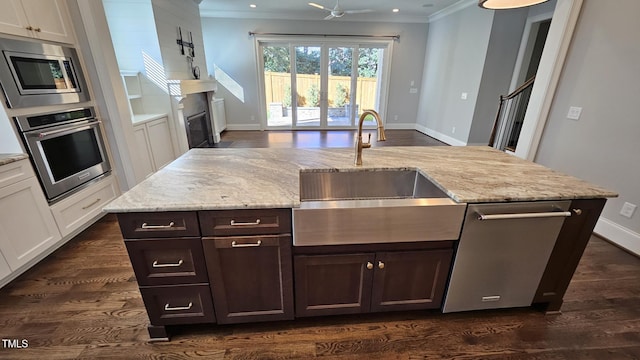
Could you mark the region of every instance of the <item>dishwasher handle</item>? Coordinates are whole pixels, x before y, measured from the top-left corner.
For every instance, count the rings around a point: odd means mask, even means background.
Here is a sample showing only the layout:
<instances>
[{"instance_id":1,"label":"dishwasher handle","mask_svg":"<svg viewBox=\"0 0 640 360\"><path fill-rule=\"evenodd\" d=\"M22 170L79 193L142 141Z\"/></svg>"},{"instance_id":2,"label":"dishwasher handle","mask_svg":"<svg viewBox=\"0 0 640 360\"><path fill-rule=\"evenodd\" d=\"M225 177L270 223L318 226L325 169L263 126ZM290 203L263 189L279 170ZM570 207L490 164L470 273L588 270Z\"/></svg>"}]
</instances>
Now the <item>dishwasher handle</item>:
<instances>
[{"instance_id":1,"label":"dishwasher handle","mask_svg":"<svg viewBox=\"0 0 640 360\"><path fill-rule=\"evenodd\" d=\"M555 211L551 212L529 213L524 213L502 214L484 214L480 212L476 211L478 221L479 220L490 220L513 219L541 218L562 217L569 217L572 215L570 211Z\"/></svg>"}]
</instances>

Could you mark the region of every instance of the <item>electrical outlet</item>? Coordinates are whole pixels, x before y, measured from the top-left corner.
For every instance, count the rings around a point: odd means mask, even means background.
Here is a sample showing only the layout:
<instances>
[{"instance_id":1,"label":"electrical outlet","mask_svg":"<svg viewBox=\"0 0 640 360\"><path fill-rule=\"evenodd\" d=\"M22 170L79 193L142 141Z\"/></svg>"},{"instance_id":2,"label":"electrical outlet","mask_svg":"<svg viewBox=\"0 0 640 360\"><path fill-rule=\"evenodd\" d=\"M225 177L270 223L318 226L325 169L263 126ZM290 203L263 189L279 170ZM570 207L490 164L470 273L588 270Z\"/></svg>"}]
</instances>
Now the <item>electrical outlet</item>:
<instances>
[{"instance_id":1,"label":"electrical outlet","mask_svg":"<svg viewBox=\"0 0 640 360\"><path fill-rule=\"evenodd\" d=\"M398 120L398 115L394 115L393 119L396 121Z\"/></svg>"},{"instance_id":2,"label":"electrical outlet","mask_svg":"<svg viewBox=\"0 0 640 360\"><path fill-rule=\"evenodd\" d=\"M250 115L252 116L250 117L252 121L255 121L255 116L254 115Z\"/></svg>"},{"instance_id":3,"label":"electrical outlet","mask_svg":"<svg viewBox=\"0 0 640 360\"><path fill-rule=\"evenodd\" d=\"M455 125L453 128L452 126L452 134L454 134L456 130L456 129Z\"/></svg>"},{"instance_id":4,"label":"electrical outlet","mask_svg":"<svg viewBox=\"0 0 640 360\"><path fill-rule=\"evenodd\" d=\"M463 100L467 100L468 96L468 93L464 92L462 93L461 94L461 99Z\"/></svg>"},{"instance_id":5,"label":"electrical outlet","mask_svg":"<svg viewBox=\"0 0 640 360\"><path fill-rule=\"evenodd\" d=\"M632 218L633 215L636 209L636 205L628 202L625 202L621 210L620 209L620 214L628 218Z\"/></svg>"},{"instance_id":6,"label":"electrical outlet","mask_svg":"<svg viewBox=\"0 0 640 360\"><path fill-rule=\"evenodd\" d=\"M582 108L580 107L576 107L572 106L571 108L570 106L567 116L567 118L573 120L579 120L581 114Z\"/></svg>"},{"instance_id":7,"label":"electrical outlet","mask_svg":"<svg viewBox=\"0 0 640 360\"><path fill-rule=\"evenodd\" d=\"M410 88L410 91L408 91L412 94L414 94L418 92L418 89L416 88Z\"/></svg>"}]
</instances>

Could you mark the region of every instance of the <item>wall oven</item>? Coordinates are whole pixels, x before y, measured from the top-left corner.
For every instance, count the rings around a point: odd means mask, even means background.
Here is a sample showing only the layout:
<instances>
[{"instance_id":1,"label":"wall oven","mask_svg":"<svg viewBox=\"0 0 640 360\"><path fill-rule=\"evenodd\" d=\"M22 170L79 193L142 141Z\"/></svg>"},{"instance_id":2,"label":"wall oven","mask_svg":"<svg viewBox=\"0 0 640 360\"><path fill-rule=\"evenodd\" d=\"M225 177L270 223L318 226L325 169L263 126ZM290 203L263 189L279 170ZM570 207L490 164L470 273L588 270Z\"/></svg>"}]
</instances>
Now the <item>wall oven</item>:
<instances>
[{"instance_id":1,"label":"wall oven","mask_svg":"<svg viewBox=\"0 0 640 360\"><path fill-rule=\"evenodd\" d=\"M21 133L23 141L33 163L44 191L49 202L54 202L61 199L66 195L99 177L104 176L111 169L101 132L101 122L96 118L93 107L87 107L60 112L16 117L15 121Z\"/></svg>"},{"instance_id":2,"label":"wall oven","mask_svg":"<svg viewBox=\"0 0 640 360\"><path fill-rule=\"evenodd\" d=\"M0 80L8 108L13 108L76 103L90 100L80 65L79 59L74 48L50 44L0 38L0 50L2 54L0 58Z\"/></svg>"}]
</instances>

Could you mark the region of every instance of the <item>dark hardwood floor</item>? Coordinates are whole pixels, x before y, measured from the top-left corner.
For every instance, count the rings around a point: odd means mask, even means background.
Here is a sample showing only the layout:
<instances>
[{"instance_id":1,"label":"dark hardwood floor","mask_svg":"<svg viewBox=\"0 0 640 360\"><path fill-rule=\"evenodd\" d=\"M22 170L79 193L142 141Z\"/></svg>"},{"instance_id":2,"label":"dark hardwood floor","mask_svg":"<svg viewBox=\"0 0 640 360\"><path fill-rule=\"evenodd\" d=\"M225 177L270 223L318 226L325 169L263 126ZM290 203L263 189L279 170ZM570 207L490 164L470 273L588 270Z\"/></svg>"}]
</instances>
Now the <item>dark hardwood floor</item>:
<instances>
[{"instance_id":1,"label":"dark hardwood floor","mask_svg":"<svg viewBox=\"0 0 640 360\"><path fill-rule=\"evenodd\" d=\"M320 131L307 130L295 131L279 131L226 131L221 134L221 142L214 147L249 148L253 147L260 148L269 147L292 148L350 147L354 147L356 130L342 130ZM366 141L370 133L372 146L448 146L446 144L414 130L386 130L386 141L380 142L376 141L377 135L376 130L363 130L363 139Z\"/></svg>"},{"instance_id":2,"label":"dark hardwood floor","mask_svg":"<svg viewBox=\"0 0 640 360\"><path fill-rule=\"evenodd\" d=\"M487 359L541 359L548 360L571 359L640 359L640 259L596 237L592 237L567 293L561 315L548 315L531 308L442 314L437 311L425 311L301 319L293 321L234 325L203 325L170 328L173 341L165 343L149 343L147 331L148 319L115 217L108 215L0 291L0 339L27 339L28 349L0 349L0 359L308 359ZM315 140L301 140L312 133L260 132L251 135L228 131L223 139L233 146L298 146L322 143L324 135L331 146L337 143L328 139L332 134L322 134ZM388 132L389 139L418 138L417 142L431 139L413 131ZM351 146L352 134L343 144ZM401 145L417 145L411 139Z\"/></svg>"}]
</instances>

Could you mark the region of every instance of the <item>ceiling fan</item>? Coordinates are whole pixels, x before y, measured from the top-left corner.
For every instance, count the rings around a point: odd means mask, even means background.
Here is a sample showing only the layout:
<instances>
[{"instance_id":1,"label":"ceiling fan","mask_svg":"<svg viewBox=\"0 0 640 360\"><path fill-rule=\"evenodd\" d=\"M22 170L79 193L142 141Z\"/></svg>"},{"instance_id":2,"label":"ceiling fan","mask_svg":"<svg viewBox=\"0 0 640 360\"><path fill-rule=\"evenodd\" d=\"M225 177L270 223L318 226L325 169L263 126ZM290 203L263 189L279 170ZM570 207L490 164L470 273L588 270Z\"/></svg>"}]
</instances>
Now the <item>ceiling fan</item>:
<instances>
[{"instance_id":1,"label":"ceiling fan","mask_svg":"<svg viewBox=\"0 0 640 360\"><path fill-rule=\"evenodd\" d=\"M336 0L336 4L334 8L328 8L321 5L313 2L307 3L311 6L330 12L328 16L323 19L327 20L331 20L330 19L343 17L345 14L349 14L368 13L374 11L370 9L352 10L345 10L340 7L339 0Z\"/></svg>"}]
</instances>

